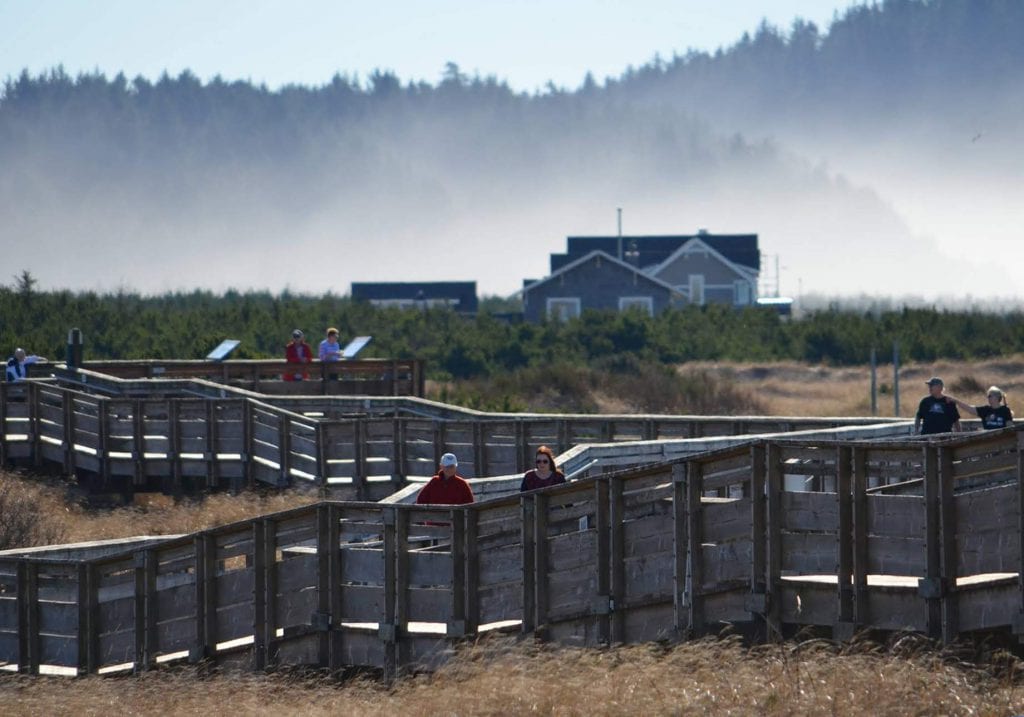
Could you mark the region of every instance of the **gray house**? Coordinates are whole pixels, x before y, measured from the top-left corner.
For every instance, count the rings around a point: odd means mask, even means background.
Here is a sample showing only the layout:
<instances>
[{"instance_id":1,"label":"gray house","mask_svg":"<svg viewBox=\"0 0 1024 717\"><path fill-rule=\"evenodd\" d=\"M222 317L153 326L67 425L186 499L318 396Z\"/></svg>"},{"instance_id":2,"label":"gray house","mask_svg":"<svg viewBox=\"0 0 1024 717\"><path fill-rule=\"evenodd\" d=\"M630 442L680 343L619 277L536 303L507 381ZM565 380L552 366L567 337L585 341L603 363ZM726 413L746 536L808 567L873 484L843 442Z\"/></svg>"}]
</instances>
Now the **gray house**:
<instances>
[{"instance_id":1,"label":"gray house","mask_svg":"<svg viewBox=\"0 0 1024 717\"><path fill-rule=\"evenodd\" d=\"M621 311L633 309L652 315L681 300L682 296L674 287L603 251L596 250L562 266L544 279L526 284L523 290L524 319L535 323L546 317L565 319L576 317L586 308Z\"/></svg>"},{"instance_id":2,"label":"gray house","mask_svg":"<svg viewBox=\"0 0 1024 717\"><path fill-rule=\"evenodd\" d=\"M760 259L757 235L714 235L702 230L695 235L626 236L598 237L568 237L566 254L551 254L551 275L540 281L525 281L523 291L525 319L533 322L544 316L573 316L588 308L620 310L630 307L638 307L653 314L672 304L690 304L721 303L741 307L756 304ZM549 283L556 280L559 287L578 286L578 293L557 295ZM596 253L605 258L603 264L591 263L584 268L583 259L593 260ZM672 290L667 296L660 293L666 287ZM581 276L587 277L580 283L576 279ZM641 277L652 280L644 284Z\"/></svg>"}]
</instances>

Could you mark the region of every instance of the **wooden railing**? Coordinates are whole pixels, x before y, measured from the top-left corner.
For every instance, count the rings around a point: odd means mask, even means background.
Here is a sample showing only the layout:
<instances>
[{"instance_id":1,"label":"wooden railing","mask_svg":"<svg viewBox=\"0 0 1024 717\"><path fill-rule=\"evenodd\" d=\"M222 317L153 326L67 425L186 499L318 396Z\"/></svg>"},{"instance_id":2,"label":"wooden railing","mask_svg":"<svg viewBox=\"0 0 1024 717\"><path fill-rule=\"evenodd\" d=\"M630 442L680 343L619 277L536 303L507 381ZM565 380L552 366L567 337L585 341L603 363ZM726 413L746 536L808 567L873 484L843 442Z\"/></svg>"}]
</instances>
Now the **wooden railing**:
<instances>
[{"instance_id":1,"label":"wooden railing","mask_svg":"<svg viewBox=\"0 0 1024 717\"><path fill-rule=\"evenodd\" d=\"M85 362L83 368L89 371L127 380L148 379L203 379L253 391L270 394L298 394L396 396L423 396L425 379L423 362L418 359L354 359L345 361L327 362L315 361L309 365L290 364L282 360L233 360L219 361L171 360L114 360ZM64 364L36 364L29 367L29 376L43 376L54 370L60 370ZM304 381L283 381L282 375L297 372L310 374Z\"/></svg>"},{"instance_id":2,"label":"wooden railing","mask_svg":"<svg viewBox=\"0 0 1024 717\"><path fill-rule=\"evenodd\" d=\"M0 662L24 672L64 671L70 674L149 669L162 663L203 660L258 669L309 663L329 668L376 667L390 678L407 669L430 669L448 658L452 642L503 627L578 646L679 638L717 632L726 623L770 639L811 625L844 639L864 629L917 631L948 641L978 629L1023 635L1021 432L1011 431L919 442L751 440L748 444L469 506L439 507L329 502L262 517L114 554L92 554L82 560L52 559L45 553L0 553ZM870 489L919 473L924 495L890 495Z\"/></svg>"},{"instance_id":3,"label":"wooden railing","mask_svg":"<svg viewBox=\"0 0 1024 717\"><path fill-rule=\"evenodd\" d=\"M485 414L415 399L348 399L305 397L268 397L220 388L221 398L205 382L145 381L142 386L92 373L76 372L73 380L0 383L0 458L56 464L68 475L82 471L95 475L97 490L158 490L181 493L265 483L277 486L305 484L361 499L379 499L400 487L410 477L432 476L444 451L458 454L461 473L468 477L521 473L531 466L535 449L544 443L560 454L582 444L720 436L871 424L875 419L837 418L547 415Z\"/></svg>"}]
</instances>

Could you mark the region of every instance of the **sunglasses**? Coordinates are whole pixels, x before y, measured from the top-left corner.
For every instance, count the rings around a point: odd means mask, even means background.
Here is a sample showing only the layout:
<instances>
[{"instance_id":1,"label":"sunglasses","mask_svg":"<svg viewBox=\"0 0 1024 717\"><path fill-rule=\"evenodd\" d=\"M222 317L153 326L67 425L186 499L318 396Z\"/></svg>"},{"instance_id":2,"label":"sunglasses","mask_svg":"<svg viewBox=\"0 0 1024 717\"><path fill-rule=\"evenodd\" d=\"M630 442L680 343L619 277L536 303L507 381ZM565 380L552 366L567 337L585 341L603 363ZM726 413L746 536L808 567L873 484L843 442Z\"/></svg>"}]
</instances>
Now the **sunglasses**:
<instances>
[{"instance_id":1,"label":"sunglasses","mask_svg":"<svg viewBox=\"0 0 1024 717\"><path fill-rule=\"evenodd\" d=\"M538 464L546 464L550 463L549 459L545 458L543 459L537 459L536 462Z\"/></svg>"}]
</instances>

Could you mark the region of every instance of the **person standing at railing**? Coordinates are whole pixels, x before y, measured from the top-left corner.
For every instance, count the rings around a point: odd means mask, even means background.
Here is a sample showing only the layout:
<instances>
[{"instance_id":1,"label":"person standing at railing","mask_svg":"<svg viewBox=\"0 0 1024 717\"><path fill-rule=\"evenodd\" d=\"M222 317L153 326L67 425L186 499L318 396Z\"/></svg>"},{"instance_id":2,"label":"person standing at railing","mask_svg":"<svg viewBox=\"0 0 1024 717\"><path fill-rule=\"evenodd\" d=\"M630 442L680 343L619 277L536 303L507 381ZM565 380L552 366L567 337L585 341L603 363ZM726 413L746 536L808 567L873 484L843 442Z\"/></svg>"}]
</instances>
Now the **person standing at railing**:
<instances>
[{"instance_id":1,"label":"person standing at railing","mask_svg":"<svg viewBox=\"0 0 1024 717\"><path fill-rule=\"evenodd\" d=\"M338 341L338 330L331 326L327 331L325 339L320 342L318 350L318 357L322 364L340 361L342 352L342 349ZM327 373L322 366L324 373L324 378L328 380L337 380L338 376L336 372Z\"/></svg>"},{"instance_id":2,"label":"person standing at railing","mask_svg":"<svg viewBox=\"0 0 1024 717\"><path fill-rule=\"evenodd\" d=\"M21 381L25 379L27 375L26 366L32 364L39 362L46 362L45 358L35 355L28 355L24 349L19 347L15 349L14 355L7 360L5 374L6 381L11 382Z\"/></svg>"},{"instance_id":3,"label":"person standing at railing","mask_svg":"<svg viewBox=\"0 0 1024 717\"><path fill-rule=\"evenodd\" d=\"M471 488L466 480L457 474L458 461L456 456L452 453L445 453L441 458L439 472L425 484L419 493L416 500L416 504L449 505L457 505L474 503L474 496Z\"/></svg>"},{"instance_id":4,"label":"person standing at railing","mask_svg":"<svg viewBox=\"0 0 1024 717\"><path fill-rule=\"evenodd\" d=\"M923 435L938 434L961 430L960 421L960 415L954 402L948 401L944 391L944 383L942 379L937 377L933 377L926 382L929 388L929 395L922 399L915 417L914 433Z\"/></svg>"},{"instance_id":5,"label":"person standing at railing","mask_svg":"<svg viewBox=\"0 0 1024 717\"><path fill-rule=\"evenodd\" d=\"M308 364L312 362L313 358L313 351L309 344L305 341L303 332L299 329L295 329L292 333L292 340L286 345L286 362L296 364ZM283 378L286 381L295 381L308 380L309 374L307 370L292 372L289 371L284 373Z\"/></svg>"},{"instance_id":6,"label":"person standing at railing","mask_svg":"<svg viewBox=\"0 0 1024 717\"><path fill-rule=\"evenodd\" d=\"M528 491L559 484L567 482L565 475L557 469L553 452L547 446L543 445L537 449L535 457L535 468L527 471L523 478L520 488L520 492Z\"/></svg>"},{"instance_id":7,"label":"person standing at railing","mask_svg":"<svg viewBox=\"0 0 1024 717\"><path fill-rule=\"evenodd\" d=\"M945 396L947 400L955 404L970 414L980 418L984 429L995 430L1013 426L1013 415L1007 404L1005 394L998 386L991 386L987 392L987 405L973 406L961 400L949 395Z\"/></svg>"}]
</instances>

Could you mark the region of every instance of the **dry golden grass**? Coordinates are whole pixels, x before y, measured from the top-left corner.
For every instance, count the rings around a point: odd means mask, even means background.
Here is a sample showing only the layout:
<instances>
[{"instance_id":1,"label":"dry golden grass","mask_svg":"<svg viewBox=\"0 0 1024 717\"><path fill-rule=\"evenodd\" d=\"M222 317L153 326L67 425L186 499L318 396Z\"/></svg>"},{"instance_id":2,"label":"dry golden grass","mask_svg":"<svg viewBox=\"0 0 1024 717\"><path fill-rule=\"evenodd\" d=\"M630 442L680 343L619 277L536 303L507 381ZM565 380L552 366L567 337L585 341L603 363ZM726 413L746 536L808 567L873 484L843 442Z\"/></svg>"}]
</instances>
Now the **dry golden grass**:
<instances>
[{"instance_id":1,"label":"dry golden grass","mask_svg":"<svg viewBox=\"0 0 1024 717\"><path fill-rule=\"evenodd\" d=\"M218 674L203 676L190 669L164 670L136 677L64 679L11 676L0 678L0 702L8 715L107 715L111 713L179 715L218 714L228 710L234 715L296 714L311 715L495 715L516 714L589 715L972 715L1004 717L1024 711L1024 689L1018 660L1004 655L993 665L983 669L934 651L884 650L863 645L839 650L825 642L795 643L746 649L733 639L709 639L665 649L657 646L636 646L599 650L541 647L529 642L497 641L465 651L435 674L404 678L390 688L367 679L343 682L328 677L291 674Z\"/></svg>"},{"instance_id":2,"label":"dry golden grass","mask_svg":"<svg viewBox=\"0 0 1024 717\"><path fill-rule=\"evenodd\" d=\"M812 416L870 416L870 366L836 367L802 364L797 362L741 363L712 362L684 364L679 371L702 371L732 381L739 387L753 394L763 406L767 415ZM985 390L994 383L1007 392L1009 405L1014 409L1014 398L1024 390L1024 355L1005 358L974 362L939 361L930 364L904 364L900 371L901 417L913 418L918 402L928 392L924 383L929 377L937 375L945 379L947 392L975 405L985 404ZM893 381L892 368L891 364L878 366L877 379L880 392L878 396L878 416L892 416L894 404L892 392Z\"/></svg>"}]
</instances>

